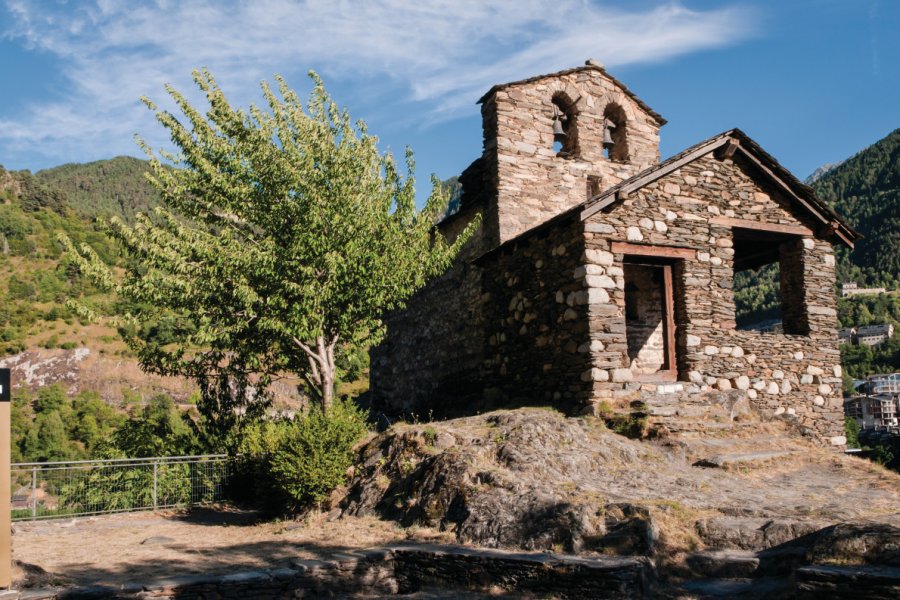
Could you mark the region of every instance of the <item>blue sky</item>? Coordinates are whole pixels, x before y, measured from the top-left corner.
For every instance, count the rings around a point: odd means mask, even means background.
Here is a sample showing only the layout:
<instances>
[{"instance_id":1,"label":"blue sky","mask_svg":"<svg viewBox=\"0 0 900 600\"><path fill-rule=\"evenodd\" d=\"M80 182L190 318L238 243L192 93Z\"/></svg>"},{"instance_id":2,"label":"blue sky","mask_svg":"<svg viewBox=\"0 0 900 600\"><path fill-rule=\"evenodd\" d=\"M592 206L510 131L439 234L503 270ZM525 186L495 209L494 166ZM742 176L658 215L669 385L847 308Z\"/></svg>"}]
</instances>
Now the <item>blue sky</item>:
<instances>
[{"instance_id":1,"label":"blue sky","mask_svg":"<svg viewBox=\"0 0 900 600\"><path fill-rule=\"evenodd\" d=\"M740 127L802 179L820 164L844 159L900 126L900 0L708 0L603 2L583 0L373 0L352 2L336 0L158 0L154 2L131 0L0 0L0 163L9 169L39 169L67 162L84 162L122 154L141 155L132 138L137 132L154 146L167 145L165 133L138 100L144 94L167 107L163 84L168 82L199 101L190 81L191 68L209 67L234 104L260 101L259 82L280 72L304 96L310 87L305 72L317 69L335 98L380 137L382 149L400 154L407 144L415 151L420 189L432 171L442 178L460 173L481 151L480 115L475 101L493 84L582 64L589 57L595 58L670 122L661 131L663 158L728 127Z\"/></svg>"}]
</instances>

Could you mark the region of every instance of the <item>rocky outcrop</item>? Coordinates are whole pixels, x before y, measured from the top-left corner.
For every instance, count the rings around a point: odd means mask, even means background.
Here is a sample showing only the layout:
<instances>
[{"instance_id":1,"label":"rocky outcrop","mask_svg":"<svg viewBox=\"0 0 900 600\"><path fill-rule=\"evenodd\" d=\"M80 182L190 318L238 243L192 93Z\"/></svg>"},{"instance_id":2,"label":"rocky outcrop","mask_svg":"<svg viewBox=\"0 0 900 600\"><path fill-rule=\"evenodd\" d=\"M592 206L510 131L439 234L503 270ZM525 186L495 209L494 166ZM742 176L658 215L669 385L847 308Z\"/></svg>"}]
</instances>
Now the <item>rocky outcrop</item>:
<instances>
[{"instance_id":1,"label":"rocky outcrop","mask_svg":"<svg viewBox=\"0 0 900 600\"><path fill-rule=\"evenodd\" d=\"M568 418L552 410L532 408L498 412L437 423L397 426L371 441L361 451L360 462L341 508L349 515L375 514L407 525L420 524L454 532L459 541L484 546L658 556L671 556L700 549L736 549L759 552L786 544L824 529L839 538L844 523L870 521L900 527L900 479L854 458L834 456L828 451L769 427L762 434L736 429L730 441L725 431L702 443L670 439L651 442L627 439L607 429L602 420L592 417ZM741 455L748 446L758 452L778 452L777 459L749 462L720 470L695 465L710 448L723 455L731 446ZM889 556L891 546L886 541L877 556ZM825 560L817 549L806 562ZM884 540L896 539L896 530L888 528ZM849 538L867 539L854 532Z\"/></svg>"},{"instance_id":2,"label":"rocky outcrop","mask_svg":"<svg viewBox=\"0 0 900 600\"><path fill-rule=\"evenodd\" d=\"M453 532L458 541L471 545L576 553L583 556L613 555L651 558L658 580L654 595L677 598L754 598L839 597L886 598L900 590L898 571L900 533L900 477L855 458L839 456L798 436L785 424L772 423L700 433L686 432L650 442L630 439L609 431L602 420L592 417L571 418L549 409L529 408L419 425L398 425L362 447L359 464L341 506L345 515L375 514L408 526L418 524Z\"/></svg>"}]
</instances>

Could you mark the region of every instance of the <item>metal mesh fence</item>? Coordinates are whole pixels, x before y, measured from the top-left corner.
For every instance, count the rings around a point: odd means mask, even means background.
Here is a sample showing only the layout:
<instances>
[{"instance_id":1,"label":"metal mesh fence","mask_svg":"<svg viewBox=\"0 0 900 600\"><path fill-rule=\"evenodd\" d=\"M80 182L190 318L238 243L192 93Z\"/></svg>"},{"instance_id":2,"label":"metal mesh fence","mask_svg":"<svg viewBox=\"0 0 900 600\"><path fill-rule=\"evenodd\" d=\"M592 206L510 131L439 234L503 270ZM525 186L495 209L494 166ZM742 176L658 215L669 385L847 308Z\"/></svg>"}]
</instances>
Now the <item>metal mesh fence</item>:
<instances>
[{"instance_id":1,"label":"metal mesh fence","mask_svg":"<svg viewBox=\"0 0 900 600\"><path fill-rule=\"evenodd\" d=\"M33 463L17 463L11 465L12 490L12 520L26 520L179 507L223 500L229 467L227 455L190 456Z\"/></svg>"}]
</instances>

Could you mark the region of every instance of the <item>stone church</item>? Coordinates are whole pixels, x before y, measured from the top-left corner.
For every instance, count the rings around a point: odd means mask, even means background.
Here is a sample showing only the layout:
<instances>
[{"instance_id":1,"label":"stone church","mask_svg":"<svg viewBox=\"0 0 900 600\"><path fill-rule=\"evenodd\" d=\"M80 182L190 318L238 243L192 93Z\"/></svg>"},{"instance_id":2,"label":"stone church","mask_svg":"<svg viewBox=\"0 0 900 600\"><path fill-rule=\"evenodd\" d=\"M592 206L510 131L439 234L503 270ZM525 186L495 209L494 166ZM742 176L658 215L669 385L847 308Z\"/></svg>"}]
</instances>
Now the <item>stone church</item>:
<instances>
[{"instance_id":1,"label":"stone church","mask_svg":"<svg viewBox=\"0 0 900 600\"><path fill-rule=\"evenodd\" d=\"M374 404L387 412L442 417L478 413L498 407L549 404L571 415L595 412L601 407L637 401L664 404L676 413L689 405L743 402L759 418L787 418L808 435L836 446L844 443L835 289L835 246L852 246L859 234L749 137L738 129L728 130L660 162L659 131L666 121L594 60L584 66L492 87L479 101L483 120L483 154L461 174L462 193L458 210L439 223L440 233L453 240L478 213L482 224L451 269L412 298L404 310L385 316L389 334L372 352L371 387ZM733 288L735 273L777 262L780 281L781 324L768 331L738 329Z\"/></svg>"}]
</instances>

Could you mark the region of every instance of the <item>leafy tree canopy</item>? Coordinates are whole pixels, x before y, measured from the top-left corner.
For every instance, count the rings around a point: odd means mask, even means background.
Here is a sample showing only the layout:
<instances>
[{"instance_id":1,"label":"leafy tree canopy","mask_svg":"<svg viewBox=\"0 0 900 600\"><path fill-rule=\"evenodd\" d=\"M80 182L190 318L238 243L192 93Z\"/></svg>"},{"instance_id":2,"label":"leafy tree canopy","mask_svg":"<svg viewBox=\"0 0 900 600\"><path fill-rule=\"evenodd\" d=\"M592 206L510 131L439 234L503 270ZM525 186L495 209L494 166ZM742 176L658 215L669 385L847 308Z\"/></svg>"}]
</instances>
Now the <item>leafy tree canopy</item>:
<instances>
[{"instance_id":1,"label":"leafy tree canopy","mask_svg":"<svg viewBox=\"0 0 900 600\"><path fill-rule=\"evenodd\" d=\"M209 71L196 71L193 78L209 102L205 113L192 106L181 93L167 86L183 117L158 109L151 100L144 100L170 134L178 153L155 151L139 139L150 159L150 182L158 189L163 204L150 215L137 215L132 226L115 217L107 223L107 232L120 243L131 260L123 277L116 277L89 246L61 239L91 279L118 293L132 307L123 320L126 340L149 372L195 377L203 389L200 412L228 420L238 413L233 409L284 371L302 375L327 409L333 398L336 352L364 341L375 342L383 332L382 313L401 307L406 299L449 265L478 223L451 244L435 233L432 223L449 202L437 179L422 213L416 210L412 153L407 151L404 175L391 156L381 154L362 120L356 123L330 99L318 75L310 74L315 86L305 107L280 76L276 92L263 82L265 108L233 109ZM167 345L140 337L141 323L166 320L172 324Z\"/></svg>"}]
</instances>

